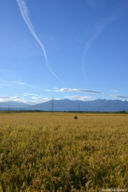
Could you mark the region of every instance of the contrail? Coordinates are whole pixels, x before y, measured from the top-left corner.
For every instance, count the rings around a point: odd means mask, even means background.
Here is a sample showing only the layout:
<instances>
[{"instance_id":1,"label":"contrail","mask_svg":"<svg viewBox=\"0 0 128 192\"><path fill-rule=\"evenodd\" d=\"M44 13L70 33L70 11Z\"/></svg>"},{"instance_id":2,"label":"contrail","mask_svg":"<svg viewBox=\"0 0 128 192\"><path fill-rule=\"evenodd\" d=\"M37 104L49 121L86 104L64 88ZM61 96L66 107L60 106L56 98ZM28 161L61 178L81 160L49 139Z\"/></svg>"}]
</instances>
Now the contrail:
<instances>
[{"instance_id":1,"label":"contrail","mask_svg":"<svg viewBox=\"0 0 128 192\"><path fill-rule=\"evenodd\" d=\"M107 20L103 20L103 22L99 23L96 25L96 29L89 40L87 42L83 52L82 63L82 71L84 75L85 73L85 59L90 48L93 44L100 36L104 31L107 26L116 19L112 17L110 18L105 19Z\"/></svg>"},{"instance_id":2,"label":"contrail","mask_svg":"<svg viewBox=\"0 0 128 192\"><path fill-rule=\"evenodd\" d=\"M97 39L99 38L104 31L108 26L119 18L125 10L126 9L128 9L128 4L127 0L124 0L124 1L119 7L114 10L111 10L111 11L108 16L105 16L107 17L103 19L98 23L96 25L95 30L90 38L87 42L85 47L84 47L82 60L82 64L81 68L84 75L85 75L85 59L87 55L89 50Z\"/></svg>"},{"instance_id":3,"label":"contrail","mask_svg":"<svg viewBox=\"0 0 128 192\"><path fill-rule=\"evenodd\" d=\"M26 3L25 4L24 0L16 0L19 8L20 10L21 15L29 30L39 45L43 53L45 61L45 65L46 65L50 73L58 80L62 82L62 81L52 69L49 64L48 62L48 58L44 44L42 43L36 33L32 23L31 22L30 18L29 17L28 9Z\"/></svg>"}]
</instances>

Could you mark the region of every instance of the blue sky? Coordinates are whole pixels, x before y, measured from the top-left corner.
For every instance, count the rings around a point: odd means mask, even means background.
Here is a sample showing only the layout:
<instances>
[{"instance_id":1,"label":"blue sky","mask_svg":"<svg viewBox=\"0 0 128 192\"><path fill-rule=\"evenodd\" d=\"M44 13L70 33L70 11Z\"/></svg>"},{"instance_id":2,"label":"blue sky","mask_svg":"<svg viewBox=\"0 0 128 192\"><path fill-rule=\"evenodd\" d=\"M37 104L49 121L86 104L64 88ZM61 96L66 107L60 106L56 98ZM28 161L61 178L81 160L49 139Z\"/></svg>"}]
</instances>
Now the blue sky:
<instances>
[{"instance_id":1,"label":"blue sky","mask_svg":"<svg viewBox=\"0 0 128 192\"><path fill-rule=\"evenodd\" d=\"M128 4L127 0L42 0L10 0L1 0L0 13L0 25L1 23L0 37L0 101L11 100L36 103L49 100L52 96L57 99L64 98L87 100L97 99L99 98L128 100L128 94L127 87L128 77L127 73L128 69Z\"/></svg>"}]
</instances>

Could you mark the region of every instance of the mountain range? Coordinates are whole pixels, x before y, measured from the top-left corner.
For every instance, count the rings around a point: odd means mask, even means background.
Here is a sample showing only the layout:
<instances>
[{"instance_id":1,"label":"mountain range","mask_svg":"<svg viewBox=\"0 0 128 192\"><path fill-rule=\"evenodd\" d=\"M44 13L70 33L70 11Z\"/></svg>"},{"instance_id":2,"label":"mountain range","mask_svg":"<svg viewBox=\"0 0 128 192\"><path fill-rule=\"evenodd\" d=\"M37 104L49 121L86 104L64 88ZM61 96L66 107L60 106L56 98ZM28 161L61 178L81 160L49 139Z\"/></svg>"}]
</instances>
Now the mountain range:
<instances>
[{"instance_id":1,"label":"mountain range","mask_svg":"<svg viewBox=\"0 0 128 192\"><path fill-rule=\"evenodd\" d=\"M114 100L110 100L100 99L91 101L87 101L71 100L65 99L63 100L59 100L49 101L34 105L25 104L25 103L10 101L12 102L0 102L0 108L1 112L3 110L32 110L49 111L79 111L96 112L114 112L123 111L123 110L128 112L128 101Z\"/></svg>"}]
</instances>

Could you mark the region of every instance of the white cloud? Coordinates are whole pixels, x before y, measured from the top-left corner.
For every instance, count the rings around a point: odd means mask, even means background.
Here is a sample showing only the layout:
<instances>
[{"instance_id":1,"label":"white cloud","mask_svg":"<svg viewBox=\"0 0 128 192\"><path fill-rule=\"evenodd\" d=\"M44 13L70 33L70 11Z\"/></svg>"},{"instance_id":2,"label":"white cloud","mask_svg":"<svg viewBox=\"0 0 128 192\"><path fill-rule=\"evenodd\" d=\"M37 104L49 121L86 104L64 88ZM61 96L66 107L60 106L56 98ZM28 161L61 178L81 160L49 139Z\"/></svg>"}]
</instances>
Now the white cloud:
<instances>
[{"instance_id":1,"label":"white cloud","mask_svg":"<svg viewBox=\"0 0 128 192\"><path fill-rule=\"evenodd\" d=\"M117 89L111 89L111 93L112 92L116 93L120 91Z\"/></svg>"},{"instance_id":2,"label":"white cloud","mask_svg":"<svg viewBox=\"0 0 128 192\"><path fill-rule=\"evenodd\" d=\"M86 93L97 94L101 94L101 92L99 91L91 90L81 89L73 88L75 89L71 88L62 88L58 89L55 89L55 92L59 92L63 93L64 92L69 92L82 93Z\"/></svg>"},{"instance_id":3,"label":"white cloud","mask_svg":"<svg viewBox=\"0 0 128 192\"><path fill-rule=\"evenodd\" d=\"M26 85L25 82L14 82L20 85Z\"/></svg>"},{"instance_id":4,"label":"white cloud","mask_svg":"<svg viewBox=\"0 0 128 192\"><path fill-rule=\"evenodd\" d=\"M20 102L30 104L36 104L44 102L51 100L51 98L45 97L33 97L30 99L26 99L23 97L14 96L12 97L0 97L0 102L11 102L9 101Z\"/></svg>"},{"instance_id":5,"label":"white cloud","mask_svg":"<svg viewBox=\"0 0 128 192\"><path fill-rule=\"evenodd\" d=\"M91 99L91 97L89 96L80 96L74 95L76 96L66 96L65 98L69 99L74 100L86 101Z\"/></svg>"},{"instance_id":6,"label":"white cloud","mask_svg":"<svg viewBox=\"0 0 128 192\"><path fill-rule=\"evenodd\" d=\"M0 97L0 102L8 102L12 101L19 102L27 103L27 102L24 98L15 96L13 97Z\"/></svg>"},{"instance_id":7,"label":"white cloud","mask_svg":"<svg viewBox=\"0 0 128 192\"><path fill-rule=\"evenodd\" d=\"M111 97L122 100L128 100L128 96L120 95L110 95Z\"/></svg>"},{"instance_id":8,"label":"white cloud","mask_svg":"<svg viewBox=\"0 0 128 192\"><path fill-rule=\"evenodd\" d=\"M51 100L51 98L45 97L44 96L32 93L24 93L23 95L24 97L28 97L29 99L30 101L31 99L31 103L39 103Z\"/></svg>"},{"instance_id":9,"label":"white cloud","mask_svg":"<svg viewBox=\"0 0 128 192\"><path fill-rule=\"evenodd\" d=\"M51 89L45 89L45 91L50 92L51 92Z\"/></svg>"},{"instance_id":10,"label":"white cloud","mask_svg":"<svg viewBox=\"0 0 128 192\"><path fill-rule=\"evenodd\" d=\"M39 96L37 94L31 93L24 93L23 95L24 97L28 97Z\"/></svg>"},{"instance_id":11,"label":"white cloud","mask_svg":"<svg viewBox=\"0 0 128 192\"><path fill-rule=\"evenodd\" d=\"M31 100L31 104L36 104L46 102L51 100L51 98L47 97L32 97Z\"/></svg>"},{"instance_id":12,"label":"white cloud","mask_svg":"<svg viewBox=\"0 0 128 192\"><path fill-rule=\"evenodd\" d=\"M17 86L28 86L30 85L25 82L21 81L14 81L4 80L0 80L0 86L4 86L9 87L16 85Z\"/></svg>"},{"instance_id":13,"label":"white cloud","mask_svg":"<svg viewBox=\"0 0 128 192\"><path fill-rule=\"evenodd\" d=\"M9 100L9 97L0 97L0 102L5 102Z\"/></svg>"}]
</instances>

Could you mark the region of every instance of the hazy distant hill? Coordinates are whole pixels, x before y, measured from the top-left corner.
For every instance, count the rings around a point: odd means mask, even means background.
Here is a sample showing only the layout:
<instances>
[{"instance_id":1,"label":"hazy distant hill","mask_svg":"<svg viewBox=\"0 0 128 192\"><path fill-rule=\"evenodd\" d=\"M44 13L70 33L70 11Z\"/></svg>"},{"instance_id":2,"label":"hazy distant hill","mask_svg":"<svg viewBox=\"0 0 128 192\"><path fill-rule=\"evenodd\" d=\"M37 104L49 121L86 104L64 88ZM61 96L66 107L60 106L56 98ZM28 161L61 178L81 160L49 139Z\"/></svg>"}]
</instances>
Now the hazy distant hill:
<instances>
[{"instance_id":1,"label":"hazy distant hill","mask_svg":"<svg viewBox=\"0 0 128 192\"><path fill-rule=\"evenodd\" d=\"M119 111L123 110L128 111L128 103L127 101L113 100L102 100L86 101L80 101L76 100L76 101L69 100L65 99L67 100L54 100L54 111L101 111L99 112L105 111L112 112ZM32 106L33 109L42 110L51 111L52 109L52 101L48 101L48 102L43 103Z\"/></svg>"},{"instance_id":2,"label":"hazy distant hill","mask_svg":"<svg viewBox=\"0 0 128 192\"><path fill-rule=\"evenodd\" d=\"M90 111L109 112L115 112L124 110L128 112L128 103L127 101L113 100L100 100L102 99L91 101L80 101L76 100L76 101L66 99L64 100L58 100L50 101L34 105L30 105L18 102L0 102L0 110L37 110L48 111L52 111L52 107L54 110L55 111Z\"/></svg>"},{"instance_id":3,"label":"hazy distant hill","mask_svg":"<svg viewBox=\"0 0 128 192\"><path fill-rule=\"evenodd\" d=\"M0 110L25 110L30 108L30 105L20 102L10 101L8 102L0 102Z\"/></svg>"}]
</instances>

